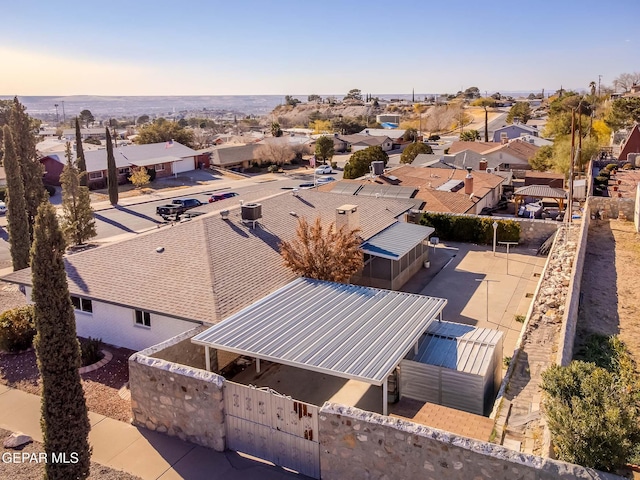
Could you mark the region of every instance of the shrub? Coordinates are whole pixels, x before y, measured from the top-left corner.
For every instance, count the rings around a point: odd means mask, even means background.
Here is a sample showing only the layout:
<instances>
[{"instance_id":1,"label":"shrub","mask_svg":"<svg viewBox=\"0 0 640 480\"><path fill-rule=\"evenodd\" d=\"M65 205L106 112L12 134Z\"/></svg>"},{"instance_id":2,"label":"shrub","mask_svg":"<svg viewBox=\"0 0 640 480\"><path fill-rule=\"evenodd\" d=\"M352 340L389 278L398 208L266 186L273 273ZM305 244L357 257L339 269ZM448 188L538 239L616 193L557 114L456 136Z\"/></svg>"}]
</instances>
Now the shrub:
<instances>
[{"instance_id":1,"label":"shrub","mask_svg":"<svg viewBox=\"0 0 640 480\"><path fill-rule=\"evenodd\" d=\"M82 366L86 366L91 365L99 361L104 357L101 351L103 345L101 339L89 337L86 339L80 339L81 357Z\"/></svg>"},{"instance_id":2,"label":"shrub","mask_svg":"<svg viewBox=\"0 0 640 480\"><path fill-rule=\"evenodd\" d=\"M609 178L605 176L600 176L600 175L594 178L594 184L599 185L607 185L609 180Z\"/></svg>"},{"instance_id":3,"label":"shrub","mask_svg":"<svg viewBox=\"0 0 640 480\"><path fill-rule=\"evenodd\" d=\"M269 165L269 168L268 166L267 170L269 173L274 173L278 171L279 167L276 165Z\"/></svg>"},{"instance_id":4,"label":"shrub","mask_svg":"<svg viewBox=\"0 0 640 480\"><path fill-rule=\"evenodd\" d=\"M435 229L435 235L444 240L448 240L481 244L491 244L493 241L493 222L497 221L498 225L497 230L497 237L499 241L519 242L521 228L518 222L511 220L495 220L490 218L473 216L462 216L439 213L432 213L426 212L422 216L419 224L430 226Z\"/></svg>"},{"instance_id":5,"label":"shrub","mask_svg":"<svg viewBox=\"0 0 640 480\"><path fill-rule=\"evenodd\" d=\"M603 169L599 172L598 176L609 178L610 178L611 174L611 173L609 170Z\"/></svg>"},{"instance_id":6,"label":"shrub","mask_svg":"<svg viewBox=\"0 0 640 480\"><path fill-rule=\"evenodd\" d=\"M563 460L605 470L612 470L628 462L635 462L640 452L637 446L640 441L640 426L636 420L640 409L640 397L634 363L624 343L616 336L606 336L594 334L589 337L586 342L576 353L576 360L567 367L555 366L543 373L543 389L548 395L544 403L556 449Z\"/></svg>"},{"instance_id":7,"label":"shrub","mask_svg":"<svg viewBox=\"0 0 640 480\"><path fill-rule=\"evenodd\" d=\"M336 169L338 168L337 163L338 162L331 162L331 168L335 170Z\"/></svg>"},{"instance_id":8,"label":"shrub","mask_svg":"<svg viewBox=\"0 0 640 480\"><path fill-rule=\"evenodd\" d=\"M519 322L520 323L524 323L526 319L526 316L524 315L519 314L514 316L515 321Z\"/></svg>"},{"instance_id":9,"label":"shrub","mask_svg":"<svg viewBox=\"0 0 640 480\"><path fill-rule=\"evenodd\" d=\"M436 141L440 140L441 137L438 135L431 135L428 137L428 141Z\"/></svg>"},{"instance_id":10,"label":"shrub","mask_svg":"<svg viewBox=\"0 0 640 480\"><path fill-rule=\"evenodd\" d=\"M618 165L616 164L611 163L606 166L605 169L610 172L611 171L618 168Z\"/></svg>"},{"instance_id":11,"label":"shrub","mask_svg":"<svg viewBox=\"0 0 640 480\"><path fill-rule=\"evenodd\" d=\"M34 321L34 309L32 305L29 305L5 311L0 316L0 350L11 352L17 352L31 347L36 331Z\"/></svg>"},{"instance_id":12,"label":"shrub","mask_svg":"<svg viewBox=\"0 0 640 480\"><path fill-rule=\"evenodd\" d=\"M147 173L149 176L149 182L153 182L156 178L156 170L153 168L147 168Z\"/></svg>"}]
</instances>

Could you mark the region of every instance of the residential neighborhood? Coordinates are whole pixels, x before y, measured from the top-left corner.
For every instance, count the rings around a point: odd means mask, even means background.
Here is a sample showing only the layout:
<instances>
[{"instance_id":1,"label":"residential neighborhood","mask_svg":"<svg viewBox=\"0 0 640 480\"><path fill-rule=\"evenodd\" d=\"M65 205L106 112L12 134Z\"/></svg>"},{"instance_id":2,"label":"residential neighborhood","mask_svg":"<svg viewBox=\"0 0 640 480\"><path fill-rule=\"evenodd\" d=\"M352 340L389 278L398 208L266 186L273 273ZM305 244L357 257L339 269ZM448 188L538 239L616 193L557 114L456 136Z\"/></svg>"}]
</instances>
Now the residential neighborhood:
<instances>
[{"instance_id":1,"label":"residential neighborhood","mask_svg":"<svg viewBox=\"0 0 640 480\"><path fill-rule=\"evenodd\" d=\"M170 30L140 24L137 38L124 18L116 31L128 35L126 45L104 30L119 55L110 60L90 38L78 45L73 65L87 67L84 85L40 59L51 80L26 83L15 95L0 88L0 138L0 478L155 479L457 479L568 478L608 480L640 478L640 293L632 281L640 266L640 73L617 71L626 62L605 38L616 65L603 58L598 75L531 53L530 64L552 62L557 73L524 73L512 84L518 69L465 57L453 63L415 43L415 73L394 68L410 61L405 42L385 33L372 46L361 48L355 34L331 25L317 50L333 60L330 70L314 52L312 69L292 38L318 30L317 12L301 4L296 11L239 4L245 11L248 43L226 23L216 28L215 69L192 33L213 28L196 16L220 21L235 14L224 5L192 12L167 11L188 48L177 57ZM364 12L346 4L331 18L356 19ZM132 5L127 15L155 22L163 18ZM163 75L149 73L166 48ZM90 47L97 60L91 67L79 55ZM360 50L355 63L346 54L348 40ZM505 44L504 56L517 65L514 47ZM98 81L110 71L121 73L108 85ZM263 69L261 51L268 51L273 68ZM6 24L26 25L26 12ZM284 37L277 22L287 22L291 37ZM69 12L70 18L87 19L86 12ZM62 42L65 32L52 31L51 38ZM41 65L24 49L25 62ZM487 5L494 19L505 12ZM462 27L477 25L463 14ZM407 39L427 39L407 30Z\"/></svg>"}]
</instances>

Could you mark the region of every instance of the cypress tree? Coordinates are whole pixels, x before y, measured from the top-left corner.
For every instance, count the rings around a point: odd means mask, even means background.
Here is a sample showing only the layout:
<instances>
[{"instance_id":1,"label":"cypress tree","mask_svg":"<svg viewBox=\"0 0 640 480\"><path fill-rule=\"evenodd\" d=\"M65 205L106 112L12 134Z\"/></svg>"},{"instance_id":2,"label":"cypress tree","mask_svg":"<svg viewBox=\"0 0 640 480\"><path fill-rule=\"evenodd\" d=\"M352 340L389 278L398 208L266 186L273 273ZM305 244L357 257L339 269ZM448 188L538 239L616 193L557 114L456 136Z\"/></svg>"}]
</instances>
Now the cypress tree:
<instances>
[{"instance_id":1,"label":"cypress tree","mask_svg":"<svg viewBox=\"0 0 640 480\"><path fill-rule=\"evenodd\" d=\"M42 203L38 210L34 231L34 240L31 252L34 316L37 333L34 342L42 384L41 425L47 459L65 452L67 459L77 454L78 463L57 463L47 462L45 468L45 479L50 480L85 479L89 476L91 449L88 440L90 426L84 394L78 370L80 366L80 347L77 339L74 312L70 299L63 258L65 242L57 220L55 209L50 203Z\"/></svg>"},{"instance_id":2,"label":"cypress tree","mask_svg":"<svg viewBox=\"0 0 640 480\"><path fill-rule=\"evenodd\" d=\"M4 154L3 158L6 175L7 187L6 191L7 221L9 234L10 250L14 271L29 267L29 251L30 247L29 224L25 204L24 188L20 166L14 147L12 135L9 127L5 125L2 130L4 141Z\"/></svg>"},{"instance_id":3,"label":"cypress tree","mask_svg":"<svg viewBox=\"0 0 640 480\"><path fill-rule=\"evenodd\" d=\"M110 202L113 205L117 205L118 201L118 183L116 167L111 136L108 126L106 129L106 139L107 161L107 172L108 190Z\"/></svg>"},{"instance_id":4,"label":"cypress tree","mask_svg":"<svg viewBox=\"0 0 640 480\"><path fill-rule=\"evenodd\" d=\"M62 230L68 242L77 245L83 244L83 243L96 235L96 230L95 221L90 203L89 188L81 185L80 181L82 176L72 161L71 143L67 143L66 149L67 163L63 169L60 179L62 187Z\"/></svg>"},{"instance_id":5,"label":"cypress tree","mask_svg":"<svg viewBox=\"0 0 640 480\"><path fill-rule=\"evenodd\" d=\"M80 180L80 185L87 187L87 179L86 164L84 156L80 126L79 121L77 116L75 120L76 138L76 150L77 166L78 170L81 175Z\"/></svg>"},{"instance_id":6,"label":"cypress tree","mask_svg":"<svg viewBox=\"0 0 640 480\"><path fill-rule=\"evenodd\" d=\"M35 138L31 118L26 113L25 108L15 96L12 107L9 125L11 129L16 154L20 166L24 188L25 204L29 224L30 238L33 238L33 227L38 208L41 202L48 200L48 195L43 185L42 179L44 172L44 168L38 160L35 145Z\"/></svg>"}]
</instances>

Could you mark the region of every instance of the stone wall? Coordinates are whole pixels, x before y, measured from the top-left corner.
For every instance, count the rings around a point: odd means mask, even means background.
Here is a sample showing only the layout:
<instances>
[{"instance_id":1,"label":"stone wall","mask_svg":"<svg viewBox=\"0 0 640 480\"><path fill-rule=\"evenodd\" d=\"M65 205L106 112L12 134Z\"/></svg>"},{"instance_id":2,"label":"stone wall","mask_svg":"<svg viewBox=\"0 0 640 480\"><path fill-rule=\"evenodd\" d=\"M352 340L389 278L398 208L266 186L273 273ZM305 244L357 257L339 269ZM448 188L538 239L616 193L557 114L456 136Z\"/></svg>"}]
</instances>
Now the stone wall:
<instances>
[{"instance_id":1,"label":"stone wall","mask_svg":"<svg viewBox=\"0 0 640 480\"><path fill-rule=\"evenodd\" d=\"M591 214L596 216L599 214L600 218L609 219L618 219L622 215L627 220L632 221L634 217L635 203L635 198L602 197L594 197L589 197L588 202Z\"/></svg>"},{"instance_id":2,"label":"stone wall","mask_svg":"<svg viewBox=\"0 0 640 480\"><path fill-rule=\"evenodd\" d=\"M588 203L585 207L579 234L574 261L569 284L562 323L558 354L556 362L560 365L565 366L569 364L573 357L573 349L578 318L578 314L583 268L586 255L586 251L588 232L590 221L590 207Z\"/></svg>"},{"instance_id":3,"label":"stone wall","mask_svg":"<svg viewBox=\"0 0 640 480\"><path fill-rule=\"evenodd\" d=\"M152 347L155 353L148 354L151 357L164 360L170 362L205 370L205 347L191 342L191 337L210 327L204 325L185 333L187 334L171 339L177 343L170 342L167 346L166 343L161 344L166 346L159 351L156 346ZM211 350L211 359L214 363L217 358L214 350ZM217 365L212 363L212 371L217 371ZM178 338L184 338L183 340L178 340Z\"/></svg>"},{"instance_id":4,"label":"stone wall","mask_svg":"<svg viewBox=\"0 0 640 480\"><path fill-rule=\"evenodd\" d=\"M621 477L554 460L518 453L493 444L472 440L406 421L360 410L355 408L326 403L319 412L320 457L322 478L327 480L351 478L402 479L420 478L427 480L481 480L485 479L500 480L553 480L562 479L619 480Z\"/></svg>"},{"instance_id":5,"label":"stone wall","mask_svg":"<svg viewBox=\"0 0 640 480\"><path fill-rule=\"evenodd\" d=\"M132 355L129 360L129 377L134 425L170 435L200 445L223 452L226 446L223 389L224 378L214 373L157 358L165 348L171 353L172 347L192 337L196 332L192 330L160 344Z\"/></svg>"}]
</instances>

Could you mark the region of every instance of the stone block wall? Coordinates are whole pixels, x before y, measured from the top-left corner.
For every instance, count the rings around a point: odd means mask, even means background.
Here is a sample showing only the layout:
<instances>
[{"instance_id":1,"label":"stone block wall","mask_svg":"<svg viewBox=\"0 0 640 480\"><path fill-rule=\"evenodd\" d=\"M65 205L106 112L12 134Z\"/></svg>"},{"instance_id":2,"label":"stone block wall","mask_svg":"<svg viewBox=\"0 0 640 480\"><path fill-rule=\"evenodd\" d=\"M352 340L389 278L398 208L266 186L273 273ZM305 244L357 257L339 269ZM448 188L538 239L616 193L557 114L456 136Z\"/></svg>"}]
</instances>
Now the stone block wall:
<instances>
[{"instance_id":1,"label":"stone block wall","mask_svg":"<svg viewBox=\"0 0 640 480\"><path fill-rule=\"evenodd\" d=\"M588 202L591 214L596 215L599 213L601 218L608 219L618 219L621 215L627 220L632 221L634 217L635 203L635 198L602 197L597 197L589 197Z\"/></svg>"},{"instance_id":2,"label":"stone block wall","mask_svg":"<svg viewBox=\"0 0 640 480\"><path fill-rule=\"evenodd\" d=\"M159 352L180 343L194 335L195 331L190 331L160 344L132 355L129 360L129 377L134 425L169 435L219 451L224 451L226 446L223 389L224 378L214 373L158 358Z\"/></svg>"},{"instance_id":3,"label":"stone block wall","mask_svg":"<svg viewBox=\"0 0 640 480\"><path fill-rule=\"evenodd\" d=\"M161 349L153 348L156 353L150 353L150 357L161 359L170 362L197 368L205 370L205 347L201 345L196 345L191 342L191 338L196 334L207 329L209 326L202 326L187 332L186 338L178 341L178 337L173 337L176 343L162 344L165 347ZM211 359L215 361L217 358L215 351L211 351ZM212 364L212 371L217 370L217 365ZM178 336L182 338L186 336Z\"/></svg>"},{"instance_id":4,"label":"stone block wall","mask_svg":"<svg viewBox=\"0 0 640 480\"><path fill-rule=\"evenodd\" d=\"M562 222L560 222L549 220L529 219L521 218L508 218L519 223L520 223L521 230L520 237L520 243L527 245L532 245L539 246L553 234L558 229Z\"/></svg>"},{"instance_id":5,"label":"stone block wall","mask_svg":"<svg viewBox=\"0 0 640 480\"><path fill-rule=\"evenodd\" d=\"M514 480L550 480L565 479L620 480L622 477L554 460L518 453L497 445L473 440L410 422L340 405L326 403L319 412L320 456L322 478L326 480L353 478L390 479L461 480Z\"/></svg>"},{"instance_id":6,"label":"stone block wall","mask_svg":"<svg viewBox=\"0 0 640 480\"><path fill-rule=\"evenodd\" d=\"M566 299L560 337L558 353L556 362L560 365L567 366L571 361L573 357L573 349L575 338L577 324L581 285L582 276L586 254L588 232L590 221L590 207L588 204L585 208L579 235L577 242L577 246Z\"/></svg>"}]
</instances>

